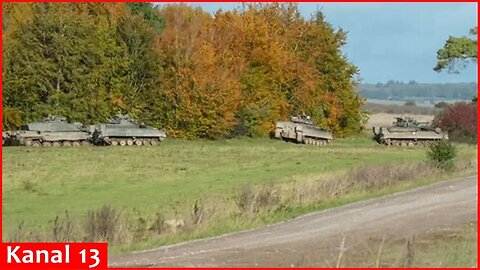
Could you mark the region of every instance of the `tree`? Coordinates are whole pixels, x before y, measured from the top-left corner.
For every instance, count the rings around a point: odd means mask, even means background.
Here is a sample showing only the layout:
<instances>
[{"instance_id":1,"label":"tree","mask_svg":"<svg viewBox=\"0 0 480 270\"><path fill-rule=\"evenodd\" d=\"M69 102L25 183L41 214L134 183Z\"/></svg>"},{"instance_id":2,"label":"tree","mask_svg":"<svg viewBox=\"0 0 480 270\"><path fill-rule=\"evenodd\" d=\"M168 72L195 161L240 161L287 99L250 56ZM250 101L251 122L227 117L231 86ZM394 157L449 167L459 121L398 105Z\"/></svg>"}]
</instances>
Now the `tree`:
<instances>
[{"instance_id":1,"label":"tree","mask_svg":"<svg viewBox=\"0 0 480 270\"><path fill-rule=\"evenodd\" d=\"M346 42L347 33L341 29L334 29L319 11L310 20L302 17L296 4L265 3L244 5L243 9L217 12L213 15L198 8L193 8L184 4L163 6L159 9L148 3L11 3L5 6L3 41L3 61L4 127L12 128L20 123L38 119L47 114L59 114L86 124L103 122L115 113L127 113L143 122L158 128L165 128L171 137L214 138L239 134L252 136L265 135L274 129L276 121L288 119L289 115L303 112L312 116L318 125L332 130L336 136L345 136L357 133L362 129L363 116L360 109L364 101L354 90L355 84L353 77L358 71L339 50Z\"/></svg>"},{"instance_id":2,"label":"tree","mask_svg":"<svg viewBox=\"0 0 480 270\"><path fill-rule=\"evenodd\" d=\"M127 3L127 5L134 15L137 15L142 14L143 16L143 20L148 24L158 33L164 30L165 26L165 21L159 14L157 9L151 3L139 2L129 2L131 3Z\"/></svg>"},{"instance_id":3,"label":"tree","mask_svg":"<svg viewBox=\"0 0 480 270\"><path fill-rule=\"evenodd\" d=\"M12 3L8 7L8 24L3 33L3 99L7 114L4 118L4 127L13 128L20 122L27 122L38 119L48 114L59 114L86 124L103 122L114 114L121 112L141 116L151 97L152 90L158 82L159 74L159 59L153 48L158 29L154 29L144 19L145 15L139 10L132 12L121 3ZM161 21L152 15L153 9L148 9L148 5L142 5L144 12L149 12L151 20Z\"/></svg>"},{"instance_id":4,"label":"tree","mask_svg":"<svg viewBox=\"0 0 480 270\"><path fill-rule=\"evenodd\" d=\"M470 37L464 36L460 37L456 37L450 36L446 42L443 48L439 49L437 53L437 64L434 68L435 71L440 72L444 70L448 70L448 72L454 73L458 73L460 68L465 68L469 62L477 62L477 27L475 27L470 30Z\"/></svg>"},{"instance_id":5,"label":"tree","mask_svg":"<svg viewBox=\"0 0 480 270\"><path fill-rule=\"evenodd\" d=\"M443 48L437 51L437 64L434 68L435 71L440 72L446 69L452 73L458 73L460 68L465 68L469 62L477 62L478 53L477 50L478 42L477 44L478 27L473 27L470 31L471 38L464 36L459 38L450 36ZM473 95L472 100L473 104L457 104L449 109L445 114L449 113L453 115L457 111L462 111L458 108L463 108L465 106L476 107L471 113L477 115L476 109L477 95ZM448 121L442 119L448 119L451 117L443 116L441 121ZM475 131L476 129L476 119L473 123L469 123L469 125L475 125Z\"/></svg>"}]
</instances>

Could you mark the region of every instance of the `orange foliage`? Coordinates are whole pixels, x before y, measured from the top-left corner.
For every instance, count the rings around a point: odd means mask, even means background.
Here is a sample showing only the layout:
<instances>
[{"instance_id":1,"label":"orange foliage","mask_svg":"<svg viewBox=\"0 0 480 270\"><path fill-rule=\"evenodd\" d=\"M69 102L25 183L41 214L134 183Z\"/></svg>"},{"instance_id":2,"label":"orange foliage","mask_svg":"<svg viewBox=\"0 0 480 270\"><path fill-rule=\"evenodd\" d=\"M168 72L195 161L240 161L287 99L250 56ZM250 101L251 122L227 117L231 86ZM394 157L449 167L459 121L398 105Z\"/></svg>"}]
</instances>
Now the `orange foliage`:
<instances>
[{"instance_id":1,"label":"orange foliage","mask_svg":"<svg viewBox=\"0 0 480 270\"><path fill-rule=\"evenodd\" d=\"M341 54L340 47L344 41L343 32L336 32L318 17L310 20L303 19L294 3L285 5L275 3L251 5L244 9L224 12L220 10L213 16L201 10L182 5L167 5L160 10L166 21L166 28L158 40L156 49L165 61L162 91L167 102L164 120L170 132L176 136L197 137L210 137L225 136L234 129L243 130L238 134L257 135L265 134L273 128L275 121L288 118L289 114L304 112L312 115L319 125L330 128L339 136L358 132L361 128L360 106L362 102L353 91L352 77L356 72L356 68L348 63ZM342 124L342 117L355 118L346 126ZM348 110L345 105L353 107Z\"/></svg>"}]
</instances>

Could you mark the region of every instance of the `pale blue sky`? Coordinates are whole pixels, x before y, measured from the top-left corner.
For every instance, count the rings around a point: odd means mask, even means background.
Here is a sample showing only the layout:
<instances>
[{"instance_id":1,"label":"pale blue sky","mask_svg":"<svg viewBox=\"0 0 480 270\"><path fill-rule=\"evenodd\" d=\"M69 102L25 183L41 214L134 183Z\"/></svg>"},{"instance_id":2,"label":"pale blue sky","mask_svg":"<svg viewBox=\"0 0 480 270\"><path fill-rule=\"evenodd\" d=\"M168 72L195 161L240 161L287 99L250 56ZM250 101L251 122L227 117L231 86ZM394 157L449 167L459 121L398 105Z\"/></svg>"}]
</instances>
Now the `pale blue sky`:
<instances>
[{"instance_id":1,"label":"pale blue sky","mask_svg":"<svg viewBox=\"0 0 480 270\"><path fill-rule=\"evenodd\" d=\"M322 10L328 22L336 28L340 27L349 32L346 46L342 49L349 60L360 68L360 77L363 83L385 82L391 79L402 81L414 80L418 82L431 83L460 82L468 82L477 81L477 64L472 64L459 74L437 73L432 70L436 62L436 51L443 46L446 39L451 35L455 36L468 35L469 29L477 24L477 3L299 3L299 8L303 16L308 18L318 9ZM242 3L188 3L189 5L200 6L205 10L213 13L219 9L228 10L240 6Z\"/></svg>"}]
</instances>

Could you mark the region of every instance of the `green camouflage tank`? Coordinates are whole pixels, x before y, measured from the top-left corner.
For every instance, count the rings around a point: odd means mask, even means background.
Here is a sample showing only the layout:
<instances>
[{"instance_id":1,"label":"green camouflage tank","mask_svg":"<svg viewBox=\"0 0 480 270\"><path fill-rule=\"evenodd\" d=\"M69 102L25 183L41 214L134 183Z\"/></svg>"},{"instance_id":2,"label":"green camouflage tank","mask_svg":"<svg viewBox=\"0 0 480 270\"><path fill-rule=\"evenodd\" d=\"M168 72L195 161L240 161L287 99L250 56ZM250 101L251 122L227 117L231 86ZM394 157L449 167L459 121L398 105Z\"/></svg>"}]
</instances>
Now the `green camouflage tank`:
<instances>
[{"instance_id":1,"label":"green camouflage tank","mask_svg":"<svg viewBox=\"0 0 480 270\"><path fill-rule=\"evenodd\" d=\"M102 124L94 126L89 129L93 130L93 134L92 139L95 144L100 145L114 145L127 146L138 145L136 146L145 145L155 145L165 139L166 135L165 131L156 129L143 124L136 124L134 120L128 115L117 115L111 118L109 124Z\"/></svg>"},{"instance_id":2,"label":"green camouflage tank","mask_svg":"<svg viewBox=\"0 0 480 270\"><path fill-rule=\"evenodd\" d=\"M432 142L444 139L448 139L448 134L444 132L439 128L432 127L429 122L419 122L410 117L395 117L396 121L389 127L373 127L374 139L381 144L387 145L402 146L427 145Z\"/></svg>"},{"instance_id":3,"label":"green camouflage tank","mask_svg":"<svg viewBox=\"0 0 480 270\"><path fill-rule=\"evenodd\" d=\"M21 126L20 130L9 132L11 140L16 144L36 147L41 146L48 147L89 145L90 143L90 134L81 123L76 122L74 123L69 123L65 117L59 116L50 116L38 122L29 123Z\"/></svg>"}]
</instances>

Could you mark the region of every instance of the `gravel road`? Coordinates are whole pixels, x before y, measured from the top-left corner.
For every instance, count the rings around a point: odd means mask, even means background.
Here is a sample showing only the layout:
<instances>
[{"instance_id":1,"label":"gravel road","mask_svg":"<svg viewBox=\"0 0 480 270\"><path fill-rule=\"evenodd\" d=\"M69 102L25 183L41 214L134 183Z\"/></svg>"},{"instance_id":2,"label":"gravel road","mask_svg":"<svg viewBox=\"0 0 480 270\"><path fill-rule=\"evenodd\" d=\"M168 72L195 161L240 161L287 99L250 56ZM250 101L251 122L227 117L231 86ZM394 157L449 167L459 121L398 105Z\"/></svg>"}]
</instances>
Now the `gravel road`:
<instances>
[{"instance_id":1,"label":"gravel road","mask_svg":"<svg viewBox=\"0 0 480 270\"><path fill-rule=\"evenodd\" d=\"M145 267L168 266L203 267L260 267L264 266L281 267L297 266L300 259L319 251L323 254L329 253L338 254L343 242L343 249L347 250L353 248L366 239L374 237L407 237L441 226L452 226L477 221L477 176L451 180L412 190L305 215L288 221L253 230L230 234L218 237L188 242L140 252L111 256L109 260L110 267Z\"/></svg>"}]
</instances>

